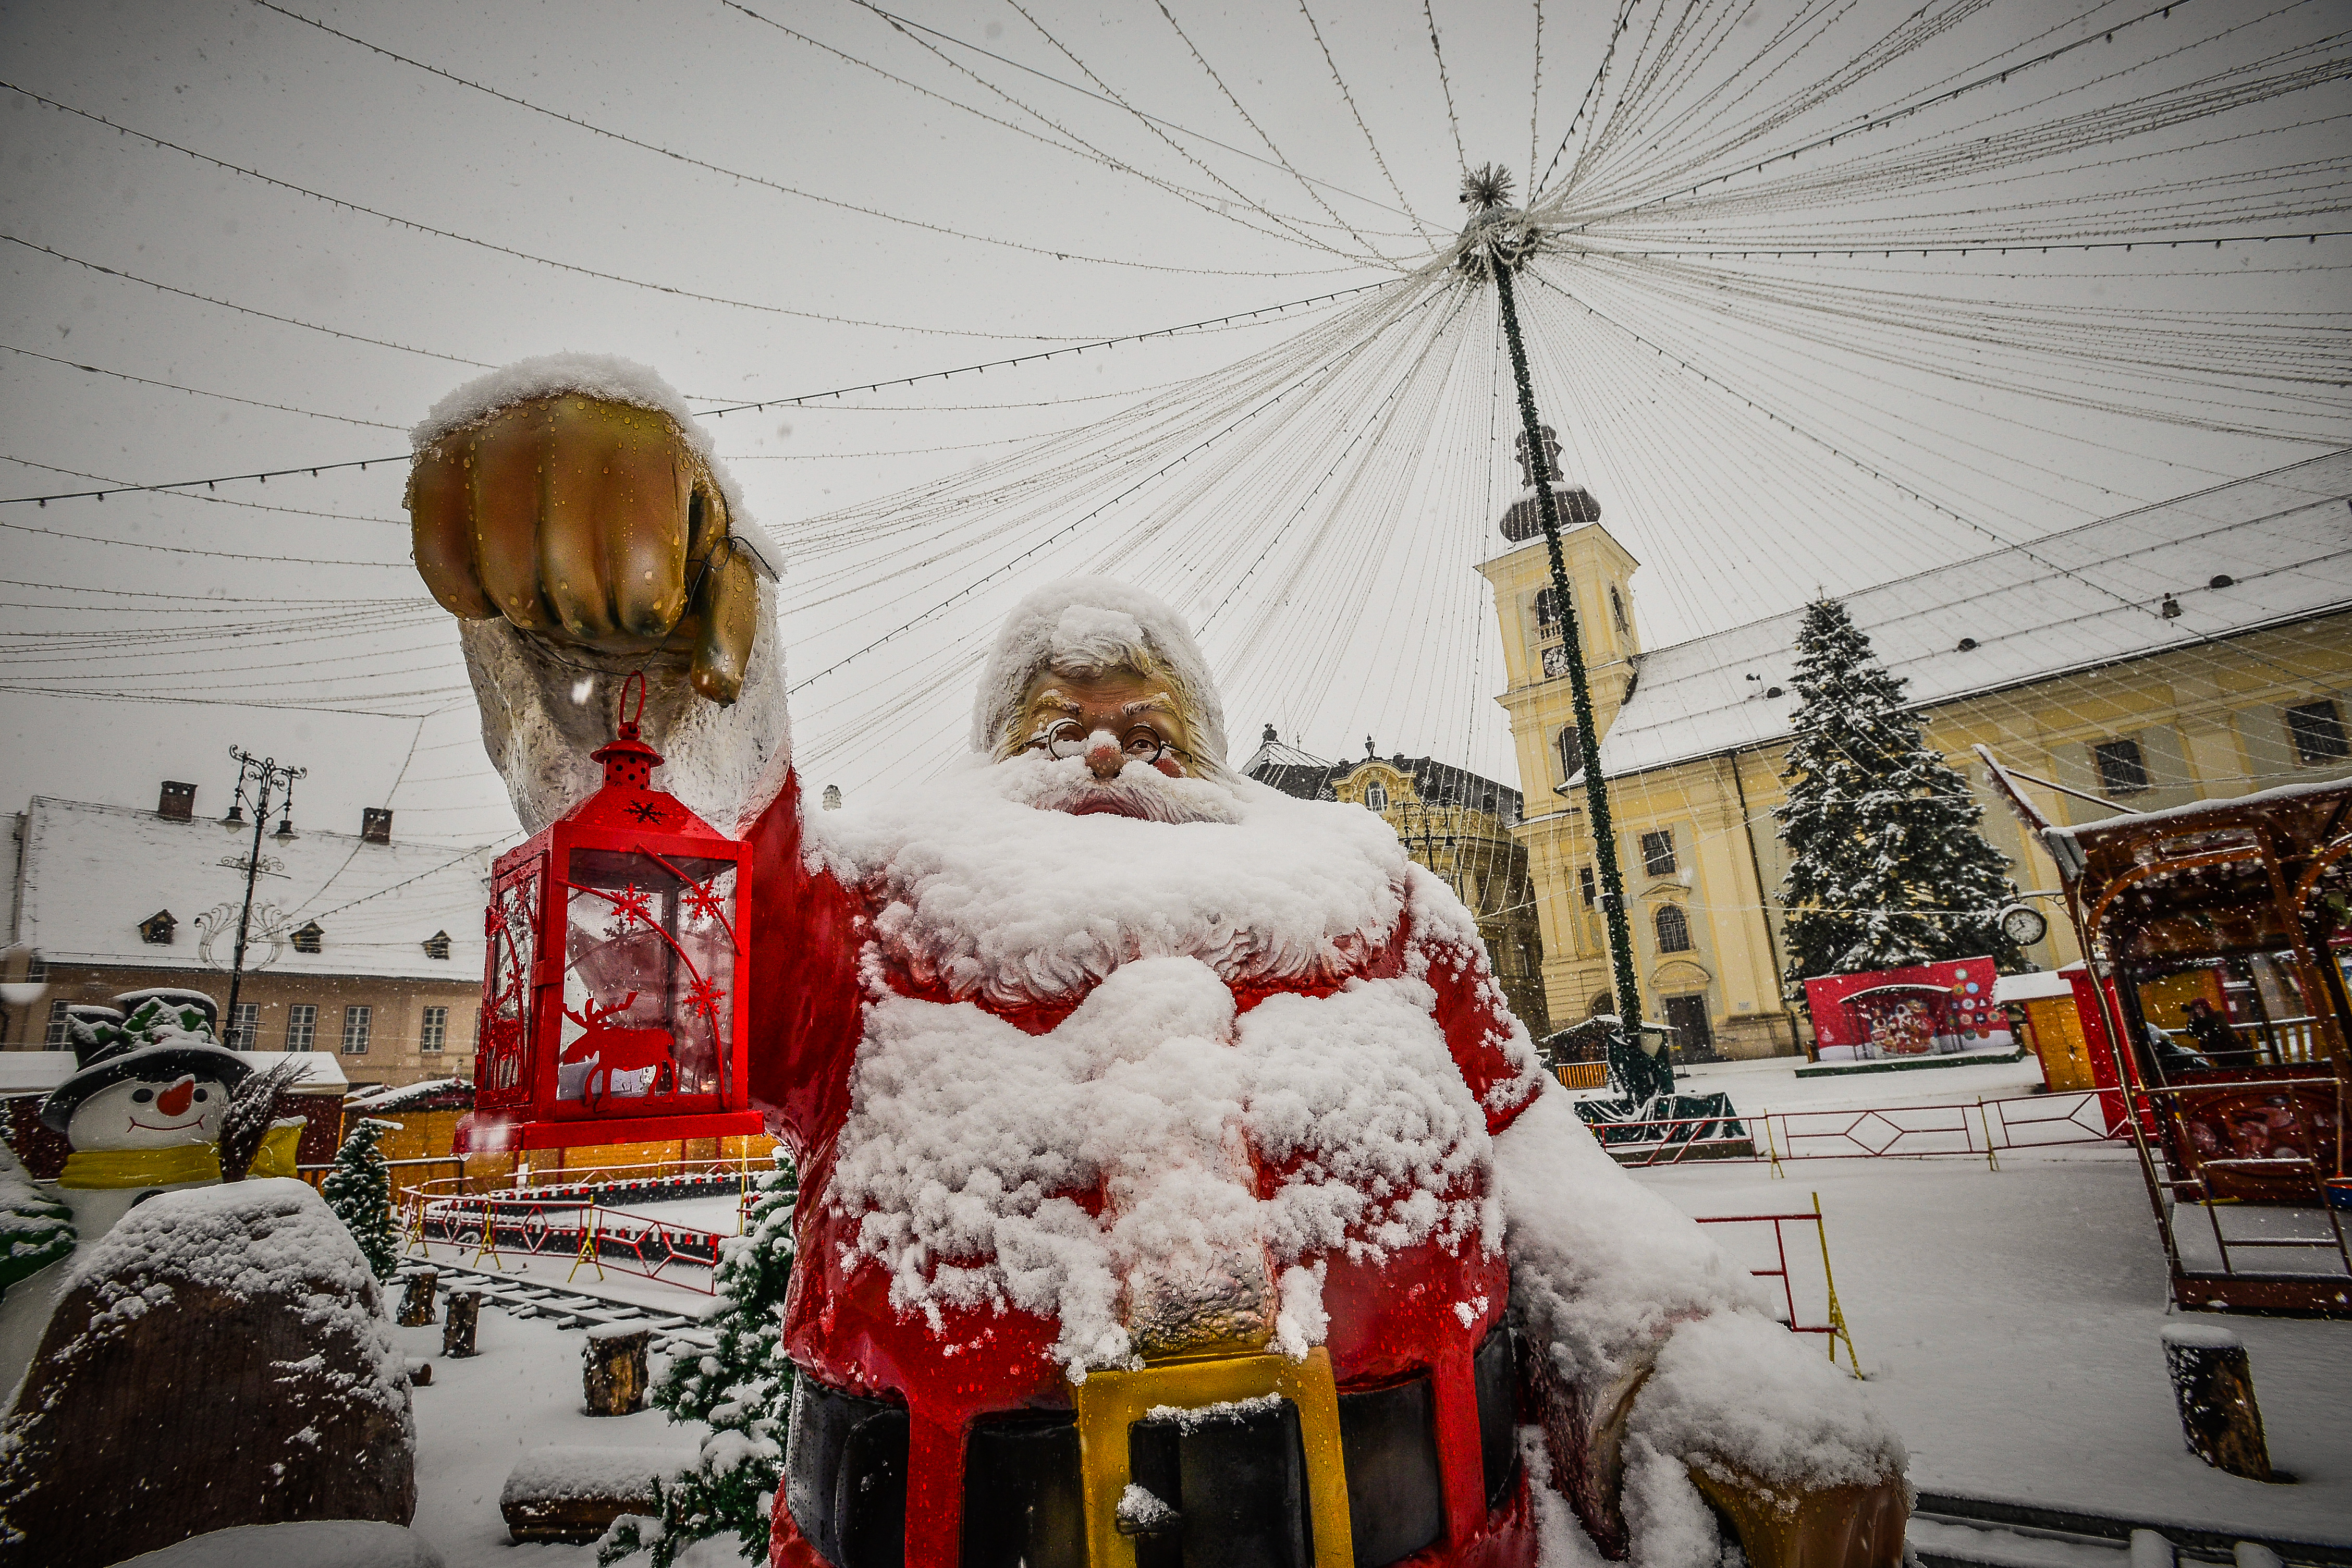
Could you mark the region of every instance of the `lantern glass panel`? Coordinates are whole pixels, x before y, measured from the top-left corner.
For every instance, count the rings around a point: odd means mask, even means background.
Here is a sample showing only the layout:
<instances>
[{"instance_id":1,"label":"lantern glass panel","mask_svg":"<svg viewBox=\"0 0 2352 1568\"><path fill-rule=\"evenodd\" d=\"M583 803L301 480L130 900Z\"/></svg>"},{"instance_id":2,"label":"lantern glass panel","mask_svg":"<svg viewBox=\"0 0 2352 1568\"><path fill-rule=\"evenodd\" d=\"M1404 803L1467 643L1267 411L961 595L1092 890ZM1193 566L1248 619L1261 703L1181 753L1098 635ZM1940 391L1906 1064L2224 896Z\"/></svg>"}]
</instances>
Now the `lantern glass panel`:
<instances>
[{"instance_id":1,"label":"lantern glass panel","mask_svg":"<svg viewBox=\"0 0 2352 1568\"><path fill-rule=\"evenodd\" d=\"M531 1030L532 977L538 941L541 860L535 858L502 876L495 888L488 913L487 990L480 1016L477 1064L478 1104L492 1108L526 1103L531 1091L526 1070Z\"/></svg>"},{"instance_id":2,"label":"lantern glass panel","mask_svg":"<svg viewBox=\"0 0 2352 1568\"><path fill-rule=\"evenodd\" d=\"M657 856L643 850L577 848L567 862L564 995L556 1074L556 1099L602 1110L608 1100L723 1094L730 1064L735 992L737 864L730 859Z\"/></svg>"}]
</instances>

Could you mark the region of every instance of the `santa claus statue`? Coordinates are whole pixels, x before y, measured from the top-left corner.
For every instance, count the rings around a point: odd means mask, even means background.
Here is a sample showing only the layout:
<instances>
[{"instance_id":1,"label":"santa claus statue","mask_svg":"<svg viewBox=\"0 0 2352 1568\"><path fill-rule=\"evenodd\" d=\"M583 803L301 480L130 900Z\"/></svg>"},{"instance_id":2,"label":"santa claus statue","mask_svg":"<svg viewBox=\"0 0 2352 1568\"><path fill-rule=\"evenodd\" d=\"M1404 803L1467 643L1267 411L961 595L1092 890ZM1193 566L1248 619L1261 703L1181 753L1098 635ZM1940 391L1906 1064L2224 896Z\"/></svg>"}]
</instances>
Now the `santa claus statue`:
<instances>
[{"instance_id":1,"label":"santa claus statue","mask_svg":"<svg viewBox=\"0 0 2352 1568\"><path fill-rule=\"evenodd\" d=\"M751 1092L799 1163L798 1262L784 1332L798 1374L772 1557L794 1568L1574 1563L1601 1555L1711 1568L1734 1535L1759 1568L1874 1568L1901 1560L1904 1449L1815 1342L1791 1334L1696 1226L1621 1173L1573 1116L1491 977L1472 916L1372 813L1291 798L1231 773L1217 688L1186 626L1155 597L1100 578L1055 583L1020 602L994 644L973 710L973 766L898 799L810 813L792 768L772 596L730 524L743 510L683 404L645 370L570 355L513 367L453 394L419 429L409 498L419 571L461 626L490 753L532 831L596 788L593 762L628 672L646 672L643 734L667 759L663 786L753 844L759 889L750 942Z\"/></svg>"}]
</instances>

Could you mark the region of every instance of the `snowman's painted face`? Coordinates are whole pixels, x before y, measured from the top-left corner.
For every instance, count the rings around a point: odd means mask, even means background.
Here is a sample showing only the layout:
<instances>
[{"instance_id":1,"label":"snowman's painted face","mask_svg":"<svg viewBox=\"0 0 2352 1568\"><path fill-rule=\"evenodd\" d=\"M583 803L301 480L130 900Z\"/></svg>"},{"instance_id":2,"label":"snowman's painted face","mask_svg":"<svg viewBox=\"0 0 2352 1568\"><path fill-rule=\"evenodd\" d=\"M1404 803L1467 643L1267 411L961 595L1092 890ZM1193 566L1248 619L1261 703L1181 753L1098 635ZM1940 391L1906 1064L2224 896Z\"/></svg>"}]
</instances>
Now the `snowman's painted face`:
<instances>
[{"instance_id":1,"label":"snowman's painted face","mask_svg":"<svg viewBox=\"0 0 2352 1568\"><path fill-rule=\"evenodd\" d=\"M67 1134L75 1151L154 1148L216 1142L221 1116L229 1098L225 1085L218 1080L183 1074L165 1081L130 1079L113 1084L90 1095L71 1113Z\"/></svg>"}]
</instances>

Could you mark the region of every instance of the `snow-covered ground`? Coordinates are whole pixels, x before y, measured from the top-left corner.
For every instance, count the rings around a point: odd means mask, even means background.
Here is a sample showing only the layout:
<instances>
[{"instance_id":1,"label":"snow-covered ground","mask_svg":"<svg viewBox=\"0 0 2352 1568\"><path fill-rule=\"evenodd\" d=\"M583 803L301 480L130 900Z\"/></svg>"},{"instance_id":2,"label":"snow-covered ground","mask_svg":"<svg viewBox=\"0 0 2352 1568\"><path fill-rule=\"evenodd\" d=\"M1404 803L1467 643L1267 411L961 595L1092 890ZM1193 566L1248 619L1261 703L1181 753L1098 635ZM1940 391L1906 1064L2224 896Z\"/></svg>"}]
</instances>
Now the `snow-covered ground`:
<instances>
[{"instance_id":1,"label":"snow-covered ground","mask_svg":"<svg viewBox=\"0 0 2352 1568\"><path fill-rule=\"evenodd\" d=\"M2158 1335L2168 1318L2165 1266L2137 1164L2128 1149L2096 1146L2002 1153L1998 1173L1974 1159L1792 1161L1780 1180L1759 1163L1692 1165L1638 1173L1637 1178L1696 1216L1807 1211L1817 1191L1825 1215L1836 1286L1874 1401L1909 1444L1918 1487L2210 1528L2301 1533L2352 1542L2352 1322L2218 1317L2246 1341L2274 1465L2298 1478L2294 1485L2263 1485L2212 1470L2183 1449ZM1819 1253L1810 1226L1788 1230L1800 1321L1823 1321ZM1753 1268L1770 1264L1770 1227L1713 1226L1714 1235ZM1995 1069L1886 1075L1913 1082ZM1828 1084L1878 1089L1876 1079L1827 1079Z\"/></svg>"},{"instance_id":2,"label":"snow-covered ground","mask_svg":"<svg viewBox=\"0 0 2352 1568\"><path fill-rule=\"evenodd\" d=\"M411 1359L433 1362L433 1384L415 1390L418 1504L412 1528L443 1554L448 1568L591 1568L596 1559L593 1545L511 1544L499 1510L499 1495L510 1469L529 1452L550 1446L675 1448L682 1463L690 1460L705 1430L699 1424L675 1425L656 1410L623 1417L590 1417L583 1413L581 1349L586 1335L544 1318L520 1319L486 1302L478 1321L476 1357L452 1361L440 1355L442 1330L438 1325L394 1330ZM740 1563L729 1541L702 1542L680 1561L698 1568Z\"/></svg>"}]
</instances>

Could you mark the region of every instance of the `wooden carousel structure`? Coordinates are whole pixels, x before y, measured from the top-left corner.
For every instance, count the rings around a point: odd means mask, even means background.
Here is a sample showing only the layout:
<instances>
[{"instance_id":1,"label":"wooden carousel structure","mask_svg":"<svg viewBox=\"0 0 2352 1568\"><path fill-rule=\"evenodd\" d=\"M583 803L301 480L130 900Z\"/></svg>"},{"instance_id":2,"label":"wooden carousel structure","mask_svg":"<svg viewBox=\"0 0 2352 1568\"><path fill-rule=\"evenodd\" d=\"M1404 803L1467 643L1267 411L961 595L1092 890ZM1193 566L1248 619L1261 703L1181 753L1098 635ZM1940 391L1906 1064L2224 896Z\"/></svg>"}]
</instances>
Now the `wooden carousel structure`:
<instances>
[{"instance_id":1,"label":"wooden carousel structure","mask_svg":"<svg viewBox=\"0 0 2352 1568\"><path fill-rule=\"evenodd\" d=\"M2063 827L2049 823L2018 784L2060 786L2005 769L1979 747L1995 782L2053 857L2088 970L2075 977L2076 999L2114 1131L2137 1149L2179 1306L2352 1317L2352 1252L2347 1248L2344 1125L2352 1009L2346 975L2352 960L2352 781L2316 783Z\"/></svg>"}]
</instances>

